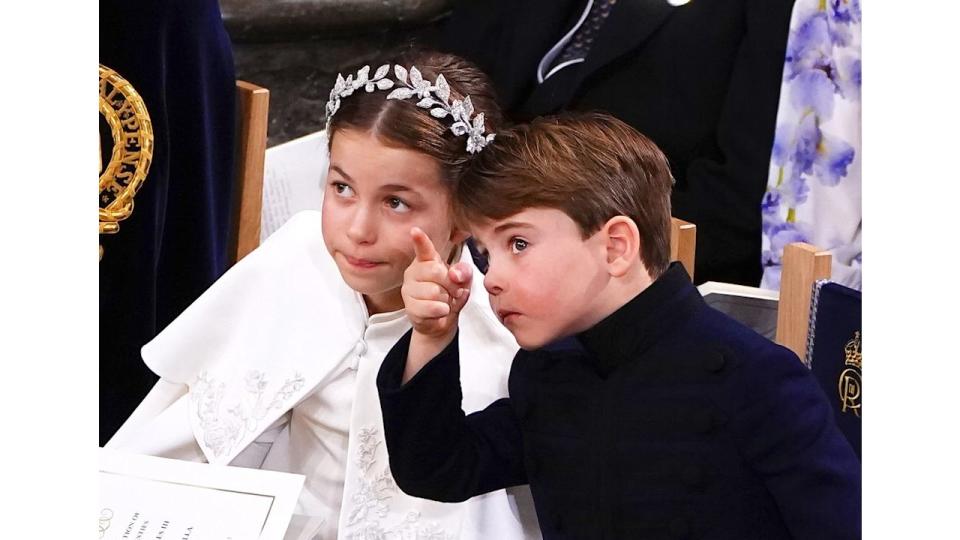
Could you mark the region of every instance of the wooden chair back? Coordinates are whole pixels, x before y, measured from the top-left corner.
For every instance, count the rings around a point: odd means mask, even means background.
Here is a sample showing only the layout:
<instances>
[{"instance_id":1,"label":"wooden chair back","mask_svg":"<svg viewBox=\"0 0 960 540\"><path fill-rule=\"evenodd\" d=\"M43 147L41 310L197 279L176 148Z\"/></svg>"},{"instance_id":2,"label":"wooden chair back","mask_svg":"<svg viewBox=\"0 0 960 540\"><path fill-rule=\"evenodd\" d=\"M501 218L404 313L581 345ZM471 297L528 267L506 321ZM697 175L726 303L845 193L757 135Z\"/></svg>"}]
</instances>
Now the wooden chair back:
<instances>
[{"instance_id":1,"label":"wooden chair back","mask_svg":"<svg viewBox=\"0 0 960 540\"><path fill-rule=\"evenodd\" d=\"M234 186L232 203L231 232L229 246L229 265L231 266L259 246L260 236L264 167L268 123L269 93L267 89L239 79L236 85L237 91L236 100L237 114Z\"/></svg>"},{"instance_id":2,"label":"wooden chair back","mask_svg":"<svg viewBox=\"0 0 960 540\"><path fill-rule=\"evenodd\" d=\"M811 300L814 283L818 280L830 278L832 257L828 251L822 251L814 246L804 243L793 243L786 246L784 250L781 278L781 285L777 315L777 323L776 342L790 349L803 359L806 353Z\"/></svg>"},{"instance_id":3,"label":"wooden chair back","mask_svg":"<svg viewBox=\"0 0 960 540\"><path fill-rule=\"evenodd\" d=\"M696 225L674 217L671 221L670 262L677 261L681 262L692 280L694 275L694 270L696 243Z\"/></svg>"}]
</instances>

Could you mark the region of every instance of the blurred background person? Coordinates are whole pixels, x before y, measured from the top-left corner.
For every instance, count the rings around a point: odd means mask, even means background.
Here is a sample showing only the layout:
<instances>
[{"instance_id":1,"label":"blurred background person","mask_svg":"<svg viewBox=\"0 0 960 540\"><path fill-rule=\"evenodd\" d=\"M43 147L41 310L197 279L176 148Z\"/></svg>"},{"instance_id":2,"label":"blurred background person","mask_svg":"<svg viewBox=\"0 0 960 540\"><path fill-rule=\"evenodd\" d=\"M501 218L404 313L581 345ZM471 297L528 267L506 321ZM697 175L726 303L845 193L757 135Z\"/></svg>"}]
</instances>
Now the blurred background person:
<instances>
[{"instance_id":1,"label":"blurred background person","mask_svg":"<svg viewBox=\"0 0 960 540\"><path fill-rule=\"evenodd\" d=\"M473 60L491 75L507 112L520 121L566 109L607 111L653 139L667 154L676 183L672 197L673 215L697 225L696 281L722 281L757 286L761 277L761 224L760 205L766 186L788 30L793 0L516 0L466 0L456 4L442 35L440 47Z\"/></svg>"},{"instance_id":2,"label":"blurred background person","mask_svg":"<svg viewBox=\"0 0 960 540\"><path fill-rule=\"evenodd\" d=\"M832 253L832 280L855 289L861 289L862 248L861 169L861 11L859 1L820 2L815 0L796 0L788 41L767 190L762 203L764 288L779 290L784 245L793 242L807 242Z\"/></svg>"}]
</instances>

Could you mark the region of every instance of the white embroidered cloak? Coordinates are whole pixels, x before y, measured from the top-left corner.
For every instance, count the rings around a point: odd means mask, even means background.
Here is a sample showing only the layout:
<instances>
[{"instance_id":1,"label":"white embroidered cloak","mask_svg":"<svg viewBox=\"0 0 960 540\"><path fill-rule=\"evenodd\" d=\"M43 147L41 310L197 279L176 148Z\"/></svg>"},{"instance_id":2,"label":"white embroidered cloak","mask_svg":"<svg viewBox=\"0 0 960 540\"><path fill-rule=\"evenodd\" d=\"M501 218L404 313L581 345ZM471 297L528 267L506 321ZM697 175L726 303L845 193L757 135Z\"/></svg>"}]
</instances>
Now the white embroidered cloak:
<instances>
[{"instance_id":1,"label":"white embroidered cloak","mask_svg":"<svg viewBox=\"0 0 960 540\"><path fill-rule=\"evenodd\" d=\"M296 404L320 390L347 358L368 352L365 340L366 314L361 296L344 283L322 240L320 212L306 210L295 215L260 247L231 269L141 351L146 364L162 378L107 446L125 451L211 463L259 467L269 452L274 457L289 440L289 413ZM344 488L339 520L339 538L388 539L412 538L451 539L540 537L527 486L490 493L459 504L438 503L408 496L396 488L389 470L375 378L387 349L358 362ZM507 375L518 345L490 311L480 272L476 271L470 300L460 316L461 370L465 412L473 412L507 394ZM294 518L287 539L311 539L316 524Z\"/></svg>"}]
</instances>

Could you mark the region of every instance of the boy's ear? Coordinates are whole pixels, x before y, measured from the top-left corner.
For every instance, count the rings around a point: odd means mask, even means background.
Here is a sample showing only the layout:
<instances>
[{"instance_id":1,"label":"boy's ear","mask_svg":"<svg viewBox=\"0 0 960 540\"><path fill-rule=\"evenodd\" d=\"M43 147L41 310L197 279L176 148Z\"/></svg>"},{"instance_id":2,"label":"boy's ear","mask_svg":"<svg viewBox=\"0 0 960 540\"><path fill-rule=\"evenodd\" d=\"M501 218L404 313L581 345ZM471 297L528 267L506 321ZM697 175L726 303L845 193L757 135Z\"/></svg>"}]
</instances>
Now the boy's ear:
<instances>
[{"instance_id":1,"label":"boy's ear","mask_svg":"<svg viewBox=\"0 0 960 540\"><path fill-rule=\"evenodd\" d=\"M639 258L641 240L637 225L631 218L620 215L609 219L602 229L606 242L606 251L608 270L612 277L623 277L636 264Z\"/></svg>"}]
</instances>

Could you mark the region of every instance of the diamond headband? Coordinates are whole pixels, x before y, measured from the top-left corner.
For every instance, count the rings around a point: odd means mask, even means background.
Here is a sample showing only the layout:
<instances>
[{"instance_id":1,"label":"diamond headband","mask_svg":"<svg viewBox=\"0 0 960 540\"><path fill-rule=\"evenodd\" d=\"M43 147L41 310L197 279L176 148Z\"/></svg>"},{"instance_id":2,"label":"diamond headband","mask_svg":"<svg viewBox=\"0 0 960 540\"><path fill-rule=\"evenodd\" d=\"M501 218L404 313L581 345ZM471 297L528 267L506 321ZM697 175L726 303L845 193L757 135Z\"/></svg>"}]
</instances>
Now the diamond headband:
<instances>
[{"instance_id":1,"label":"diamond headband","mask_svg":"<svg viewBox=\"0 0 960 540\"><path fill-rule=\"evenodd\" d=\"M474 108L469 95L462 100L450 100L450 87L441 73L434 84L424 79L418 69L412 66L409 70L400 65L393 65L396 81L389 79L390 64L381 65L370 77L370 66L365 66L358 71L356 75L349 75L345 78L339 73L326 106L326 127L329 128L331 120L340 107L340 100L362 89L369 93L375 90L392 90L385 99L419 99L416 106L429 110L430 115L439 119L450 117L453 122L450 128L454 135L467 137L466 149L469 154L476 154L495 138L494 134L485 134L484 113L478 113L474 116Z\"/></svg>"}]
</instances>

